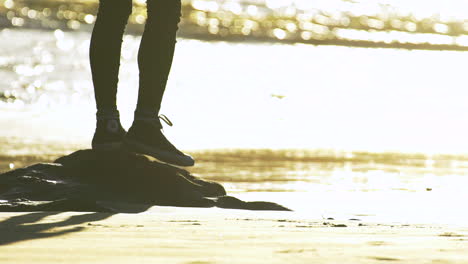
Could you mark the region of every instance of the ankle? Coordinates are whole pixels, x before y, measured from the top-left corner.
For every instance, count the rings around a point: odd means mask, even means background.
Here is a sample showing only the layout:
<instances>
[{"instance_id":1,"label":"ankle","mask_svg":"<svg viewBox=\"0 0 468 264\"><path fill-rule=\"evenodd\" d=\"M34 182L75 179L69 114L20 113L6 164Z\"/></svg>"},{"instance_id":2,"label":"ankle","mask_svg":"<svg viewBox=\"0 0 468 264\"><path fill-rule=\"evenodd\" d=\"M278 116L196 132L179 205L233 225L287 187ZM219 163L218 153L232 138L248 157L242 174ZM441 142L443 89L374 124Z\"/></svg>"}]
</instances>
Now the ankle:
<instances>
[{"instance_id":1,"label":"ankle","mask_svg":"<svg viewBox=\"0 0 468 264\"><path fill-rule=\"evenodd\" d=\"M109 108L106 108L102 109L98 109L98 111L96 113L96 118L98 121L101 120L120 120L120 115L118 110L117 109Z\"/></svg>"},{"instance_id":2,"label":"ankle","mask_svg":"<svg viewBox=\"0 0 468 264\"><path fill-rule=\"evenodd\" d=\"M156 111L147 110L143 109L139 109L137 108L134 113L134 120L137 121L152 121L158 119L158 112Z\"/></svg>"},{"instance_id":3,"label":"ankle","mask_svg":"<svg viewBox=\"0 0 468 264\"><path fill-rule=\"evenodd\" d=\"M157 111L150 111L138 109L134 112L134 119L132 127L133 126L138 126L136 127L145 126L149 126L153 127L155 126L160 129L162 129L162 125L159 119Z\"/></svg>"}]
</instances>

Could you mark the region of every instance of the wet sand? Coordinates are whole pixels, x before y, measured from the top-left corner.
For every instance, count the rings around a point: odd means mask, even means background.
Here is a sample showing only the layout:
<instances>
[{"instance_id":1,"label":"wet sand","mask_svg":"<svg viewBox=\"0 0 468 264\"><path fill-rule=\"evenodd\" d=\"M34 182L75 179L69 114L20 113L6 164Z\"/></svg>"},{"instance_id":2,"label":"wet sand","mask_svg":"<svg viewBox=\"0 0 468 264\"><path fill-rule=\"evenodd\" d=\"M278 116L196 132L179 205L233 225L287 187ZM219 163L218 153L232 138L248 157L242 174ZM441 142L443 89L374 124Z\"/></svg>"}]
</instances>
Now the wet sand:
<instances>
[{"instance_id":1,"label":"wet sand","mask_svg":"<svg viewBox=\"0 0 468 264\"><path fill-rule=\"evenodd\" d=\"M0 263L89 263L351 263L468 263L468 225L426 225L364 222L357 219L311 219L301 218L297 213L255 212L234 210L162 207L153 207L150 211L139 214L75 213L0 213Z\"/></svg>"}]
</instances>

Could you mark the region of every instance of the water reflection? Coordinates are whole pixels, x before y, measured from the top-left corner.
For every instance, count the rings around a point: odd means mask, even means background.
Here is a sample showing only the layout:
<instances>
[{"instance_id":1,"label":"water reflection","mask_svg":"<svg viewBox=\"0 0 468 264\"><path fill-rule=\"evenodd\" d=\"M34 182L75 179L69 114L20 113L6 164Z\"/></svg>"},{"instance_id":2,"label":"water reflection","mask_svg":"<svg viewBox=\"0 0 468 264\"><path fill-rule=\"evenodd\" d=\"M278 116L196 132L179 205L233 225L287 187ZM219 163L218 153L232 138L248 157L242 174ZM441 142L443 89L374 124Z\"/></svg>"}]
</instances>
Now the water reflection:
<instances>
[{"instance_id":1,"label":"water reflection","mask_svg":"<svg viewBox=\"0 0 468 264\"><path fill-rule=\"evenodd\" d=\"M200 164L193 169L193 173L198 173L210 179L223 182L233 191L277 192L290 191L312 191L316 189L335 191L357 191L361 192L384 191L405 191L416 192L427 191L454 190L453 182L467 181L468 169L468 159L464 156L386 153L345 152L296 150L228 150L206 151L195 153Z\"/></svg>"}]
</instances>

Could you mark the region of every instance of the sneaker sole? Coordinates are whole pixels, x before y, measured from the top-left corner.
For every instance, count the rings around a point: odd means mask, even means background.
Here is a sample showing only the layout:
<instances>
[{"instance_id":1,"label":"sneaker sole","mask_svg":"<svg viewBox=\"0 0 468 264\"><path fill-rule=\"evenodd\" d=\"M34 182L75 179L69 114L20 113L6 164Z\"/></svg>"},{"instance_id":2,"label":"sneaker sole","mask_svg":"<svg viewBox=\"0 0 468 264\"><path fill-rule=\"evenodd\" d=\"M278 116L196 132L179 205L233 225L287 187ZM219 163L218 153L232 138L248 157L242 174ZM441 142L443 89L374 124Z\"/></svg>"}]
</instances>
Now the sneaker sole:
<instances>
[{"instance_id":1,"label":"sneaker sole","mask_svg":"<svg viewBox=\"0 0 468 264\"><path fill-rule=\"evenodd\" d=\"M173 160L173 156L170 152L162 150L159 150L148 147L145 145L135 141L127 139L123 141L123 146L129 149L138 153L150 156L155 159L159 162L165 164L176 167L187 167L194 166L194 163L193 158L190 162L189 160L177 162L169 162L165 160Z\"/></svg>"}]
</instances>

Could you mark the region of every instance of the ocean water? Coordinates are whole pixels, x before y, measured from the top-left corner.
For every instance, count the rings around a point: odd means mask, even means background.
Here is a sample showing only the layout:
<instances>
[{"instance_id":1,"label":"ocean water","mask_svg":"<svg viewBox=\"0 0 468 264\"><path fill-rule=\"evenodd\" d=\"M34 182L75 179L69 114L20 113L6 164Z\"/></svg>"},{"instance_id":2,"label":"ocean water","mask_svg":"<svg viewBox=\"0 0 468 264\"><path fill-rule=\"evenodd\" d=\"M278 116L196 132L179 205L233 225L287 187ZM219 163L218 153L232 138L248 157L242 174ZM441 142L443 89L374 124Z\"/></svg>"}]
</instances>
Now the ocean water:
<instances>
[{"instance_id":1,"label":"ocean water","mask_svg":"<svg viewBox=\"0 0 468 264\"><path fill-rule=\"evenodd\" d=\"M173 67L161 111L174 121L175 126L166 130L185 149L238 148L283 148L324 149L437 153L466 153L468 149L467 98L464 64L468 58L467 52L355 48L331 46L293 45L258 43L207 42L188 39L179 39ZM4 112L2 122L13 122L14 126L1 132L3 136L37 137L86 143L93 133L95 107L88 61L89 32L77 32L18 30L3 29L0 33L1 42L0 61L0 109ZM138 85L138 70L136 65L139 37L127 35L124 42L118 99L118 103L125 127L130 125L136 101ZM25 122L34 129L34 133L21 127ZM54 120L45 124L42 120Z\"/></svg>"},{"instance_id":2,"label":"ocean water","mask_svg":"<svg viewBox=\"0 0 468 264\"><path fill-rule=\"evenodd\" d=\"M467 94L464 65L468 58L468 53L452 51L415 51L391 49L379 49L242 42L211 42L180 38L161 112L169 116L175 125L165 128L165 133L179 147L193 154L199 163L191 172L206 178L222 182L230 192L247 199L266 199L279 202L305 214L318 214L329 217L372 216L401 221L460 222L467 218L458 205L467 199L468 149ZM88 60L89 32L71 32L16 29L2 29L0 33L0 170L5 171L38 161L49 160L77 149L89 147L95 124L95 108ZM137 95L138 72L136 60L139 36L126 35L122 55L118 102L125 128L130 126Z\"/></svg>"}]
</instances>

